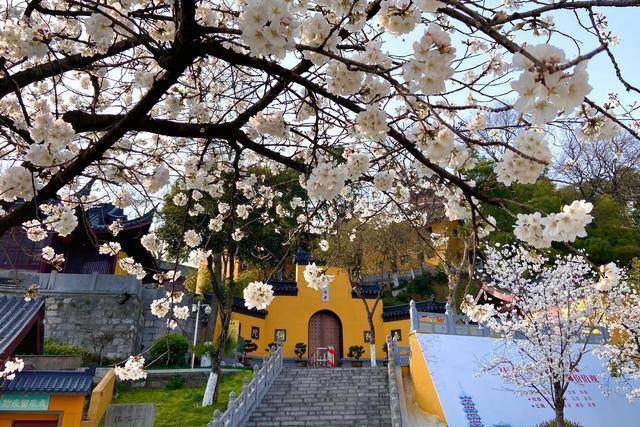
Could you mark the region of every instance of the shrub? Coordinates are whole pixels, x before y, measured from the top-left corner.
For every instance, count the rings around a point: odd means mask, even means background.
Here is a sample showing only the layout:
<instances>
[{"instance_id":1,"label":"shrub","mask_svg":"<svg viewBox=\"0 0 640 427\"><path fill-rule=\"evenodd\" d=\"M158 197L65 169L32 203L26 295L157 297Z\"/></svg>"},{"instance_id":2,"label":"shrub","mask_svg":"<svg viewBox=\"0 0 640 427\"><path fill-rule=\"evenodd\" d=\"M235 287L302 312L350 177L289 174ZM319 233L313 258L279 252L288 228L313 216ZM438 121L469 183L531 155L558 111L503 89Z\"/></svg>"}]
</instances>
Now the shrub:
<instances>
[{"instance_id":1,"label":"shrub","mask_svg":"<svg viewBox=\"0 0 640 427\"><path fill-rule=\"evenodd\" d=\"M213 344L209 343L204 344L200 343L195 346L195 356L201 358L204 354L208 354L212 359L215 353Z\"/></svg>"},{"instance_id":2,"label":"shrub","mask_svg":"<svg viewBox=\"0 0 640 427\"><path fill-rule=\"evenodd\" d=\"M183 336L176 334L168 334L155 341L149 351L150 360L154 365L175 366L183 366L185 363L185 357L190 347L188 340Z\"/></svg>"},{"instance_id":3,"label":"shrub","mask_svg":"<svg viewBox=\"0 0 640 427\"><path fill-rule=\"evenodd\" d=\"M82 347L78 345L64 344L59 340L54 338L50 338L44 341L44 354L47 355L74 356L80 356L84 358L87 356L86 350Z\"/></svg>"},{"instance_id":4,"label":"shrub","mask_svg":"<svg viewBox=\"0 0 640 427\"><path fill-rule=\"evenodd\" d=\"M175 375L169 378L169 380L165 386L166 391L167 390L176 390L182 388L185 384L186 380L184 376L179 375Z\"/></svg>"},{"instance_id":5,"label":"shrub","mask_svg":"<svg viewBox=\"0 0 640 427\"><path fill-rule=\"evenodd\" d=\"M349 347L348 357L357 359L358 360L361 358L364 353L364 348L358 345L354 345Z\"/></svg>"}]
</instances>

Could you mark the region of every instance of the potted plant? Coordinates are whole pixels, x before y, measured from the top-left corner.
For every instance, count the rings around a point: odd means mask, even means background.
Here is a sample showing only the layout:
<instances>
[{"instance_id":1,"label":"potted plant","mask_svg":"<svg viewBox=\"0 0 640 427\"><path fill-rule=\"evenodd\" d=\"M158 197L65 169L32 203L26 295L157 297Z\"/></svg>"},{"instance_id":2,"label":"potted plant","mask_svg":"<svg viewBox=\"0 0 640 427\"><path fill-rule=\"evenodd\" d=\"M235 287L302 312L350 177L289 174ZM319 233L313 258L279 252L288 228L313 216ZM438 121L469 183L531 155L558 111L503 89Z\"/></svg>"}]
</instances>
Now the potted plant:
<instances>
[{"instance_id":1,"label":"potted plant","mask_svg":"<svg viewBox=\"0 0 640 427\"><path fill-rule=\"evenodd\" d=\"M384 366L387 366L389 362L389 351L388 346L386 341L383 346L383 351L385 354L386 355L384 360L383 363Z\"/></svg>"},{"instance_id":2,"label":"potted plant","mask_svg":"<svg viewBox=\"0 0 640 427\"><path fill-rule=\"evenodd\" d=\"M271 353L278 349L277 348L278 346L276 342L271 342L267 344L267 348L264 350L268 352Z\"/></svg>"},{"instance_id":3,"label":"potted plant","mask_svg":"<svg viewBox=\"0 0 640 427\"><path fill-rule=\"evenodd\" d=\"M243 357L242 364L246 366L250 366L251 364L250 359L247 359L247 353L250 353L258 349L258 345L250 340L245 340L244 343L243 348L244 354L243 352Z\"/></svg>"},{"instance_id":4,"label":"potted plant","mask_svg":"<svg viewBox=\"0 0 640 427\"><path fill-rule=\"evenodd\" d=\"M358 345L354 345L349 347L348 357L356 359L351 361L351 366L354 367L362 367L363 362L360 359L364 353L364 348Z\"/></svg>"},{"instance_id":5,"label":"potted plant","mask_svg":"<svg viewBox=\"0 0 640 427\"><path fill-rule=\"evenodd\" d=\"M298 358L296 362L296 366L301 367L306 367L307 365L307 360L302 360L303 357L307 350L307 345L303 343L296 343L294 348L294 352Z\"/></svg>"}]
</instances>

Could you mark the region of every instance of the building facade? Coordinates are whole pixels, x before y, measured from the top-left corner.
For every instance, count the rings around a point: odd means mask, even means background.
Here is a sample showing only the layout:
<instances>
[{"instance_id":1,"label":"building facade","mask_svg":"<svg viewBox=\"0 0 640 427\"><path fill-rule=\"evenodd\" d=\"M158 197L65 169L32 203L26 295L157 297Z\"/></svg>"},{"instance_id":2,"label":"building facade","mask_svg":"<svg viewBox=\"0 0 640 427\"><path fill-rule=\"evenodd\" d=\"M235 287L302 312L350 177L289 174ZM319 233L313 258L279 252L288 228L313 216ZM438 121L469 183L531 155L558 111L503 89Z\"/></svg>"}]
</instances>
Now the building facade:
<instances>
[{"instance_id":1,"label":"building facade","mask_svg":"<svg viewBox=\"0 0 640 427\"><path fill-rule=\"evenodd\" d=\"M317 291L307 286L303 273L309 259L299 254L294 261L295 280L270 282L274 289L275 298L266 310L248 310L241 298L235 298L229 335L251 340L258 344L258 349L251 356L263 356L267 354L269 342L283 341L283 357L296 358L294 351L296 343L303 343L307 345L307 353L304 358L312 359L318 348L325 348L330 345L335 349L336 359L348 359L349 347L355 345L363 346L366 352L362 358L366 360L369 356L370 339L371 333L364 302L354 293L347 272L335 267L328 267L328 273L335 278L325 291ZM373 315L377 359L385 358L384 348L385 338L390 335L397 335L400 343L406 342L409 329L409 304L386 308L381 300ZM445 304L433 301L426 301L419 303L423 309L433 312L444 312ZM362 293L369 301L370 306L378 291L377 285L366 285Z\"/></svg>"}]
</instances>

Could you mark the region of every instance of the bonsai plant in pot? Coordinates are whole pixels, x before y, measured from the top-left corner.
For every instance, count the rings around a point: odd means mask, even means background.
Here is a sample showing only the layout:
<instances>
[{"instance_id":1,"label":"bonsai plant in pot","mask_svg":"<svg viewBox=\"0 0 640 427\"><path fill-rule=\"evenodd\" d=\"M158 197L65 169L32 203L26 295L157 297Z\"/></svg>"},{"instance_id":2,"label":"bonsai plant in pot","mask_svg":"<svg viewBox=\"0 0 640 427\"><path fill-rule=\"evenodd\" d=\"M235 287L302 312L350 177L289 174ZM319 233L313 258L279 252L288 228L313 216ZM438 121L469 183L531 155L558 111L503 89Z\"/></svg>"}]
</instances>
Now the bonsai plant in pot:
<instances>
[{"instance_id":1,"label":"bonsai plant in pot","mask_svg":"<svg viewBox=\"0 0 640 427\"><path fill-rule=\"evenodd\" d=\"M388 365L389 359L389 351L387 342L385 342L383 346L383 351L385 354L385 358L383 362L383 365L386 366Z\"/></svg>"},{"instance_id":2,"label":"bonsai plant in pot","mask_svg":"<svg viewBox=\"0 0 640 427\"><path fill-rule=\"evenodd\" d=\"M269 352L270 354L274 352L278 348L278 344L275 342L270 342L269 344L268 342L266 349L265 347L265 351Z\"/></svg>"},{"instance_id":3,"label":"bonsai plant in pot","mask_svg":"<svg viewBox=\"0 0 640 427\"><path fill-rule=\"evenodd\" d=\"M242 364L246 366L250 366L252 364L251 363L250 359L247 359L246 355L258 349L258 345L250 340L245 340L244 343L243 348L244 354L243 352L243 357Z\"/></svg>"},{"instance_id":4,"label":"bonsai plant in pot","mask_svg":"<svg viewBox=\"0 0 640 427\"><path fill-rule=\"evenodd\" d=\"M294 352L298 358L296 362L296 366L301 367L306 367L307 365L307 360L302 359L307 350L307 345L303 343L296 343L295 345Z\"/></svg>"},{"instance_id":5,"label":"bonsai plant in pot","mask_svg":"<svg viewBox=\"0 0 640 427\"><path fill-rule=\"evenodd\" d=\"M364 348L358 345L354 345L349 347L348 357L355 359L351 361L351 366L354 367L362 367L363 362L360 359L364 353Z\"/></svg>"}]
</instances>

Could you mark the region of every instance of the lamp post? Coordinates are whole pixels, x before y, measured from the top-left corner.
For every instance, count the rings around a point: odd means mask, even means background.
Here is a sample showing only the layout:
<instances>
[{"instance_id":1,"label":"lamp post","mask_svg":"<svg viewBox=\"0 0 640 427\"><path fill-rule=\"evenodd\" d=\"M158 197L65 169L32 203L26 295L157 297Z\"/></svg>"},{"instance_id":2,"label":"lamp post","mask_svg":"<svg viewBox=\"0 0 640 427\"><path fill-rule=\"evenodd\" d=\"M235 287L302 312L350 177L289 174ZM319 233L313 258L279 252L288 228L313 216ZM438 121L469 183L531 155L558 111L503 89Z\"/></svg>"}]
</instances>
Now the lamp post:
<instances>
[{"instance_id":1,"label":"lamp post","mask_svg":"<svg viewBox=\"0 0 640 427\"><path fill-rule=\"evenodd\" d=\"M211 307L207 304L202 304L200 300L198 300L197 303L192 305L192 312L196 312L193 340L193 347L191 359L191 369L195 368L194 367L195 361L195 348L197 344L199 323L200 323L200 313L201 307L204 311L204 313L207 317L203 316L202 320L205 323L212 311Z\"/></svg>"}]
</instances>

